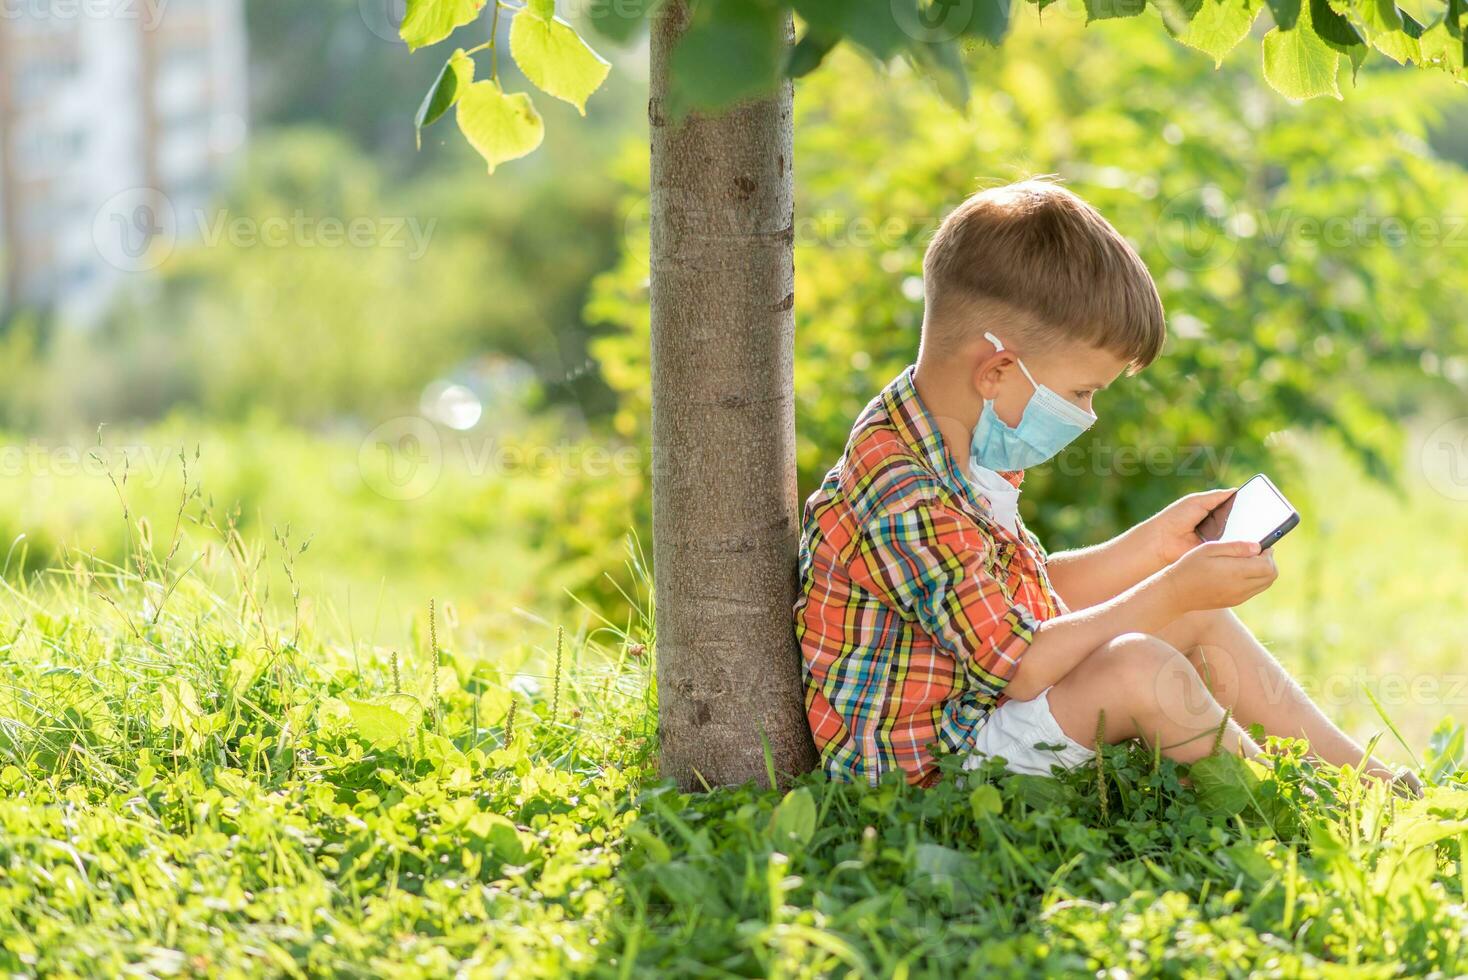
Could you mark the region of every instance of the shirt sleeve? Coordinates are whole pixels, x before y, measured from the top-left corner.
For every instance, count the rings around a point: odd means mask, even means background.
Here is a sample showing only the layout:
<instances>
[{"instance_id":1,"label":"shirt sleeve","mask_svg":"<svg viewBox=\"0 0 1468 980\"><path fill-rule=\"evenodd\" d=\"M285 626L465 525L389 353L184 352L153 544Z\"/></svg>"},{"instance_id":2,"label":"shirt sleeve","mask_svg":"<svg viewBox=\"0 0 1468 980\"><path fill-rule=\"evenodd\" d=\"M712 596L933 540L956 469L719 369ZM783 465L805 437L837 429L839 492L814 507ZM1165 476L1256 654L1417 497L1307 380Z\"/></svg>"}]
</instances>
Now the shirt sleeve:
<instances>
[{"instance_id":1,"label":"shirt sleeve","mask_svg":"<svg viewBox=\"0 0 1468 980\"><path fill-rule=\"evenodd\" d=\"M853 579L930 636L958 662L973 689L996 698L1013 676L1038 627L1029 609L1009 601L997 580L985 570L989 544L970 520L939 502L922 502L876 519L865 527L852 565Z\"/></svg>"}]
</instances>

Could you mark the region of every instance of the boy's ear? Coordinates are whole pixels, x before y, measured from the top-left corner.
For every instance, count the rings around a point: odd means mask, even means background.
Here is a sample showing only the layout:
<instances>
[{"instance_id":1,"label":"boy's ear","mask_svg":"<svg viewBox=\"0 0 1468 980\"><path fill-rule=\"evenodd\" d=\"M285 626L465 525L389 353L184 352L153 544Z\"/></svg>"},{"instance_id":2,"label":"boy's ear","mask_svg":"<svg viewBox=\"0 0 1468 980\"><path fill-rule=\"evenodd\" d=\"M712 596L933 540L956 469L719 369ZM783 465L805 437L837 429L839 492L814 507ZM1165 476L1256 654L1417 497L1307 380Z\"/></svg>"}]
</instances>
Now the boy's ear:
<instances>
[{"instance_id":1,"label":"boy's ear","mask_svg":"<svg viewBox=\"0 0 1468 980\"><path fill-rule=\"evenodd\" d=\"M1000 386L1008 371L1014 369L1015 357L1008 350L996 351L985 342L985 350L976 354L973 370L972 379L975 389L984 400L991 400L996 397Z\"/></svg>"}]
</instances>

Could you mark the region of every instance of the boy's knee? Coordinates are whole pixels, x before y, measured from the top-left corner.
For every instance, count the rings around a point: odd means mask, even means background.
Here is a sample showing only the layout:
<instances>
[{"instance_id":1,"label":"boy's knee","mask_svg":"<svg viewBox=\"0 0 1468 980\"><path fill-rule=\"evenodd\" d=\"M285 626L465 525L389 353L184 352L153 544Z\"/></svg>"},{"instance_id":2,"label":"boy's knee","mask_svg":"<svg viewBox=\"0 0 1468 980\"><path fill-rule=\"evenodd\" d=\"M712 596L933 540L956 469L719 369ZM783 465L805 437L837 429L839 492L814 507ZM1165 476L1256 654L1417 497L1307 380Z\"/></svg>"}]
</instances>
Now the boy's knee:
<instances>
[{"instance_id":1,"label":"boy's knee","mask_svg":"<svg viewBox=\"0 0 1468 980\"><path fill-rule=\"evenodd\" d=\"M1117 637L1105 646L1109 670L1123 687L1134 710L1144 713L1160 707L1166 707L1196 686L1197 674L1185 656L1173 646L1160 638L1144 633L1128 633Z\"/></svg>"},{"instance_id":2,"label":"boy's knee","mask_svg":"<svg viewBox=\"0 0 1468 980\"><path fill-rule=\"evenodd\" d=\"M1181 653L1169 643L1153 635L1139 632L1132 632L1119 635L1104 647L1112 661L1116 661L1120 670L1126 674L1140 676L1169 665L1175 660L1183 658Z\"/></svg>"}]
</instances>

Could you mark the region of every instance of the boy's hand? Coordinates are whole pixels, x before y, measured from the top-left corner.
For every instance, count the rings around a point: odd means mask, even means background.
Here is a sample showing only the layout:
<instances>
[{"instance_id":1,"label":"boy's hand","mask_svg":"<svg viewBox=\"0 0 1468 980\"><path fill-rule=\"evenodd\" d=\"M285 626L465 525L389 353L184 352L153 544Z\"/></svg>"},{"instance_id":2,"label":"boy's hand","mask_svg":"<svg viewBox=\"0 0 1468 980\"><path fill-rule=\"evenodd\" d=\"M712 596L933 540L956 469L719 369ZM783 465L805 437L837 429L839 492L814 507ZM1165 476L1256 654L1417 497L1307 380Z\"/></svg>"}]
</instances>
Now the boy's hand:
<instances>
[{"instance_id":1,"label":"boy's hand","mask_svg":"<svg viewBox=\"0 0 1468 980\"><path fill-rule=\"evenodd\" d=\"M1272 554L1268 551L1261 552L1257 542L1209 542L1196 545L1161 574L1179 614L1200 610L1226 608L1239 605L1268 588L1275 580L1278 573Z\"/></svg>"},{"instance_id":2,"label":"boy's hand","mask_svg":"<svg viewBox=\"0 0 1468 980\"><path fill-rule=\"evenodd\" d=\"M1232 488L1194 493L1179 499L1145 522L1154 551L1161 566L1171 565L1202 542L1195 529L1208 513L1236 491Z\"/></svg>"}]
</instances>

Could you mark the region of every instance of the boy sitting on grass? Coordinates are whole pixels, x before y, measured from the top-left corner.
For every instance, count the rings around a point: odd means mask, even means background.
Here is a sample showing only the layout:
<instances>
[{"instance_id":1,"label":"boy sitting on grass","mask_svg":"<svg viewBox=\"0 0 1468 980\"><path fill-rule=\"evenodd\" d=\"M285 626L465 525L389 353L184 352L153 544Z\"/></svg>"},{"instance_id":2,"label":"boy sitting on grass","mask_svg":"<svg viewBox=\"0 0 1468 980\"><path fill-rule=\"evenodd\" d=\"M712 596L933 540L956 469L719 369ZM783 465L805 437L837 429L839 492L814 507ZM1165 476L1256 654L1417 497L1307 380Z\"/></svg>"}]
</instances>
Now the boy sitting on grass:
<instances>
[{"instance_id":1,"label":"boy sitting on grass","mask_svg":"<svg viewBox=\"0 0 1468 980\"><path fill-rule=\"evenodd\" d=\"M1277 575L1273 556L1250 543L1201 543L1193 529L1231 490L1191 494L1105 544L1049 556L1016 513L1023 470L1048 461L1095 422L1093 398L1121 374L1139 371L1160 355L1165 335L1164 313L1154 283L1136 252L1093 207L1055 183L1028 181L975 194L945 219L924 256L925 312L917 362L892 381L858 418L844 454L805 506L796 623L802 650L809 722L826 771L832 778L870 782L899 768L913 784L930 785L938 776L935 746L964 755L967 768L1001 756L1011 771L1044 774L1090 760L1101 713L1108 742L1137 738L1183 764L1207 755L1221 726L1226 750L1253 756L1260 750L1241 726L1260 725L1270 734L1306 738L1317 756L1333 764L1362 764L1365 750L1330 722L1230 610L1269 587ZM1374 758L1364 761L1376 777L1392 775Z\"/></svg>"}]
</instances>

